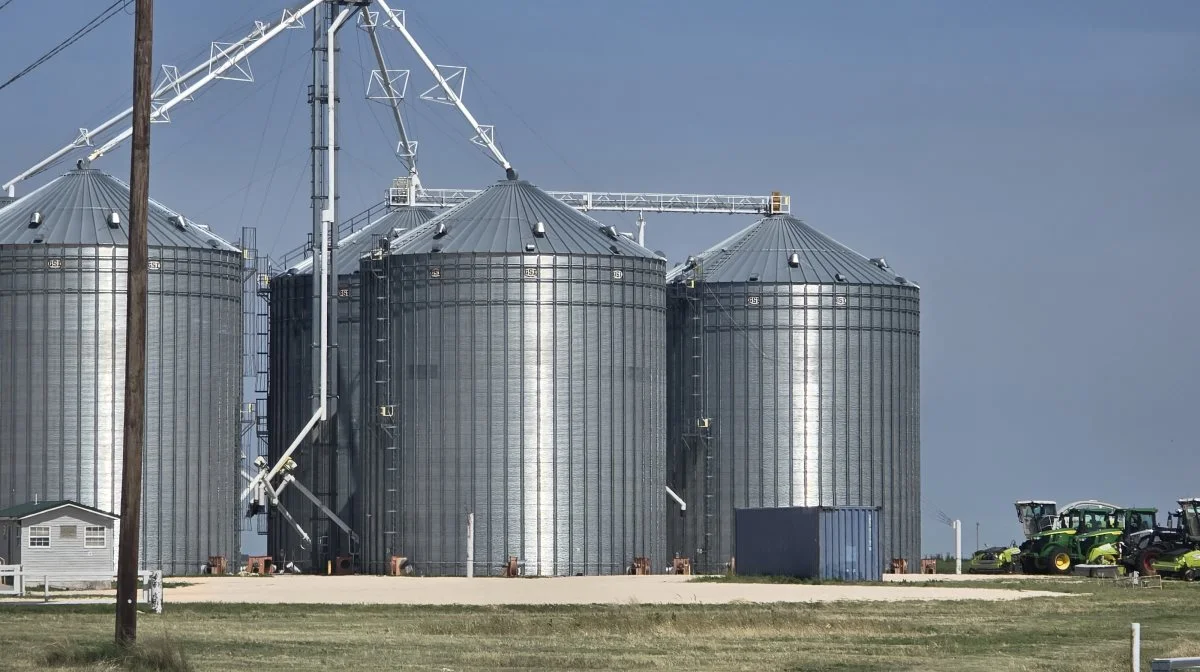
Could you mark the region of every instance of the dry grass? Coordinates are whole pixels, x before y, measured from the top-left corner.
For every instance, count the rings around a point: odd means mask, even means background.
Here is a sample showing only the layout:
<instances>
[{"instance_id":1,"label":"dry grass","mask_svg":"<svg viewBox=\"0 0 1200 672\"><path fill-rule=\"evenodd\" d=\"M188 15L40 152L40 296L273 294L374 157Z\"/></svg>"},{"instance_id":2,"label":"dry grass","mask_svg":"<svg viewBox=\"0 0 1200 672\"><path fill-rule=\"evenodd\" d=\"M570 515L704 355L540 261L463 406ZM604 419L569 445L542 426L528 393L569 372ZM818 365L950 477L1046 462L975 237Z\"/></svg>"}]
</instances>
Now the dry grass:
<instances>
[{"instance_id":1,"label":"dry grass","mask_svg":"<svg viewBox=\"0 0 1200 672\"><path fill-rule=\"evenodd\" d=\"M46 658L47 632L71 650L84 650L112 637L111 607L0 606L0 637L5 643L0 669L39 670L47 667L96 669L295 670L362 669L503 670L677 669L698 670L1038 670L1070 672L1128 670L1129 622L1143 623L1143 656L1200 655L1194 610L1200 586L1171 583L1162 590L1126 589L1090 582L1059 585L1078 596L1002 602L914 602L704 606L491 607L170 605L162 616L142 615L138 632L145 641L170 641L183 667L130 667L134 663L79 657Z\"/></svg>"},{"instance_id":2,"label":"dry grass","mask_svg":"<svg viewBox=\"0 0 1200 672\"><path fill-rule=\"evenodd\" d=\"M95 672L125 670L133 672L193 672L193 668L179 644L169 638L161 637L142 638L135 646L127 648L120 647L112 641L81 643L58 642L52 645L41 661L48 668L84 669Z\"/></svg>"}]
</instances>

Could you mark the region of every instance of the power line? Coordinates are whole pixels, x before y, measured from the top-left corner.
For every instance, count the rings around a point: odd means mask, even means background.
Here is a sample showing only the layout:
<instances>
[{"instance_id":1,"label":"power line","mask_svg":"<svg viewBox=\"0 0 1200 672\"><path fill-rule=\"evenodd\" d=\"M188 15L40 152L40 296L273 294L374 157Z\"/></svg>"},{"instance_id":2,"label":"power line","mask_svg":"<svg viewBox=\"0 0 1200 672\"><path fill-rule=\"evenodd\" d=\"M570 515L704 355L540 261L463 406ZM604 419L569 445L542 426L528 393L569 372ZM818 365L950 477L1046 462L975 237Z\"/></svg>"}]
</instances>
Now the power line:
<instances>
[{"instance_id":1,"label":"power line","mask_svg":"<svg viewBox=\"0 0 1200 672\"><path fill-rule=\"evenodd\" d=\"M111 5L65 40L18 73L0 85L0 91L31 72L118 14L132 0L118 0ZM4 5L0 5L1 9L13 0L6 0Z\"/></svg>"},{"instance_id":2,"label":"power line","mask_svg":"<svg viewBox=\"0 0 1200 672\"><path fill-rule=\"evenodd\" d=\"M10 4L13 0L4 0L0 5L0 10L2 10Z\"/></svg>"}]
</instances>

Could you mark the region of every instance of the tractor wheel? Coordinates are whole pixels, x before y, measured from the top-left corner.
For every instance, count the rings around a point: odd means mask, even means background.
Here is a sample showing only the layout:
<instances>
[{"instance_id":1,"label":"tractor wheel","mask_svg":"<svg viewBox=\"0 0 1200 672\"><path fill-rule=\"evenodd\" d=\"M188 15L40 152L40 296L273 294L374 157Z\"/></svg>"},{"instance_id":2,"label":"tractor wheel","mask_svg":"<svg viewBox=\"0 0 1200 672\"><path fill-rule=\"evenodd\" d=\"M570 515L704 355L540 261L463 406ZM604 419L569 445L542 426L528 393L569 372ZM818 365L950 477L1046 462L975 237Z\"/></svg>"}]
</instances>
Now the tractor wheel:
<instances>
[{"instance_id":1,"label":"tractor wheel","mask_svg":"<svg viewBox=\"0 0 1200 672\"><path fill-rule=\"evenodd\" d=\"M1136 561L1137 569L1142 575L1150 576L1158 573L1154 569L1153 564L1159 557L1162 553L1164 549L1159 546L1152 546L1142 551L1138 556Z\"/></svg>"},{"instance_id":2,"label":"tractor wheel","mask_svg":"<svg viewBox=\"0 0 1200 672\"><path fill-rule=\"evenodd\" d=\"M1073 566L1073 562L1069 554L1066 549L1060 546L1052 546L1045 554L1048 569L1054 574L1068 574Z\"/></svg>"},{"instance_id":3,"label":"tractor wheel","mask_svg":"<svg viewBox=\"0 0 1200 672\"><path fill-rule=\"evenodd\" d=\"M1182 578L1186 581L1195 581L1197 577L1197 570L1193 568L1189 568L1182 573Z\"/></svg>"},{"instance_id":4,"label":"tractor wheel","mask_svg":"<svg viewBox=\"0 0 1200 672\"><path fill-rule=\"evenodd\" d=\"M1021 555L1021 566L1023 574L1034 574L1038 573L1036 561L1036 558L1028 555Z\"/></svg>"},{"instance_id":5,"label":"tractor wheel","mask_svg":"<svg viewBox=\"0 0 1200 672\"><path fill-rule=\"evenodd\" d=\"M1004 567L1004 571L1009 574L1015 574L1017 571L1017 562L1010 562Z\"/></svg>"}]
</instances>

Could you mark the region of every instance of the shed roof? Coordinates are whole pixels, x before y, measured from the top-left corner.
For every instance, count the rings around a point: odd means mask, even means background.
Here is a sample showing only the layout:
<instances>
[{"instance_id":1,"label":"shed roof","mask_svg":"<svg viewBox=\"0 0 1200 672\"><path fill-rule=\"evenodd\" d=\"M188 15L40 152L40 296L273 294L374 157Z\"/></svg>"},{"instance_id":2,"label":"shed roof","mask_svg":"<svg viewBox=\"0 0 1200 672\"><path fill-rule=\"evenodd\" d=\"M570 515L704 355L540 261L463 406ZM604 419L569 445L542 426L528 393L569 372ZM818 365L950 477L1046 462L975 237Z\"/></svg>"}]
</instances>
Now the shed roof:
<instances>
[{"instance_id":1,"label":"shed roof","mask_svg":"<svg viewBox=\"0 0 1200 672\"><path fill-rule=\"evenodd\" d=\"M763 218L693 258L696 265L682 264L668 272L668 281L692 276L707 283L740 283L754 281L765 283L808 284L840 283L882 285L903 284L882 259L868 259L791 215L773 215Z\"/></svg>"},{"instance_id":2,"label":"shed roof","mask_svg":"<svg viewBox=\"0 0 1200 672\"><path fill-rule=\"evenodd\" d=\"M117 178L80 162L79 167L51 181L0 210L0 244L22 244L128 246L128 231L130 191L128 185ZM239 248L224 240L206 227L188 219L151 198L148 211L147 238L149 247L176 247L213 249L238 252ZM31 216L40 212L41 223L31 228ZM109 223L109 214L116 212L120 220L114 226Z\"/></svg>"},{"instance_id":3,"label":"shed roof","mask_svg":"<svg viewBox=\"0 0 1200 672\"><path fill-rule=\"evenodd\" d=\"M573 208L525 180L503 180L431 220L419 229L392 244L392 254L427 254L436 250L442 253L550 254L617 255L645 258L660 258L656 254L589 216Z\"/></svg>"},{"instance_id":4,"label":"shed roof","mask_svg":"<svg viewBox=\"0 0 1200 672\"><path fill-rule=\"evenodd\" d=\"M72 500L48 500L39 502L30 502L10 507L0 510L0 520L20 520L59 508L72 507L107 517L114 520L119 519L119 516L99 509L81 504Z\"/></svg>"}]
</instances>

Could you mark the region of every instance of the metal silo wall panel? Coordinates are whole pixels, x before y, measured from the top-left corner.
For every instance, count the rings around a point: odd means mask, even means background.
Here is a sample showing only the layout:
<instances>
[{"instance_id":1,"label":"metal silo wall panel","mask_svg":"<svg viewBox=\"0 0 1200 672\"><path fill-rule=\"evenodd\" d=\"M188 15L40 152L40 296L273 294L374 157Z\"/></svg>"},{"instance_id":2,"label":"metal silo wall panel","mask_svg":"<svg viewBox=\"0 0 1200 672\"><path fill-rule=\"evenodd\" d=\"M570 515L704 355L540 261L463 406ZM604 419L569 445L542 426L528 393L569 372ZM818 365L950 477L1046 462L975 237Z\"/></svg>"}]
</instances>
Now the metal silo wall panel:
<instances>
[{"instance_id":1,"label":"metal silo wall panel","mask_svg":"<svg viewBox=\"0 0 1200 672\"><path fill-rule=\"evenodd\" d=\"M319 425L292 455L297 467L291 475L354 528L351 497L355 479L352 465L363 431L360 424L362 371L360 322L359 283L355 275L341 275L333 288L338 294L336 327L338 354L332 373L336 378L338 400L330 406L330 419ZM312 305L313 275L281 275L272 280L270 327L271 336L269 410L270 434L268 451L272 464L278 460L312 416L315 396L311 384L313 354ZM268 526L268 552L274 559L295 562L300 569L321 571L338 555L351 553L348 538L314 503L296 489L287 488L279 500L312 540L305 549L298 531L277 511L272 511Z\"/></svg>"},{"instance_id":2,"label":"metal silo wall panel","mask_svg":"<svg viewBox=\"0 0 1200 672\"><path fill-rule=\"evenodd\" d=\"M77 247L15 247L0 248L0 315L7 317L0 324L0 369L17 393L7 393L0 414L0 433L18 440L0 445L0 508L34 499L69 498L110 511L118 509L124 369L125 257L124 249ZM162 265L151 272L148 323L146 444L144 461L146 473L141 548L142 565L174 574L196 573L209 554L233 555L237 551L235 497L232 493L236 452L240 354L217 345L237 337L241 312L240 261L235 253L153 248L149 257ZM197 318L175 329L180 304L192 305Z\"/></svg>"},{"instance_id":3,"label":"metal silo wall panel","mask_svg":"<svg viewBox=\"0 0 1200 672\"><path fill-rule=\"evenodd\" d=\"M673 551L687 550L703 569L716 572L732 555L732 511L734 507L779 506L881 506L881 547L892 557L904 557L915 567L920 552L919 429L919 301L916 288L879 286L700 284L692 291L699 301L688 304L682 286L672 286L671 382L671 473L688 504L688 515L672 524ZM704 452L684 439L696 416L683 391L698 365L704 381L706 414L712 418L713 517L706 527L704 519ZM693 358L689 349L696 322L689 311L702 306L704 329L700 359ZM706 529L712 538L703 553Z\"/></svg>"},{"instance_id":4,"label":"metal silo wall panel","mask_svg":"<svg viewBox=\"0 0 1200 672\"><path fill-rule=\"evenodd\" d=\"M423 574L464 574L466 512L475 511L475 572L492 575L510 554L520 557L528 574L619 573L637 555L648 555L656 565L665 561L662 490L665 448L663 396L665 392L662 263L649 260L543 256L534 264L517 255L441 255L392 260L390 363L398 400L401 508L394 552L409 557ZM374 483L364 495L363 511L382 512L387 483ZM364 543L368 564L385 564L383 544ZM385 457L375 432L371 432L371 462ZM613 264L625 273L621 281L612 280ZM525 269L537 267L537 277L524 277Z\"/></svg>"}]
</instances>

